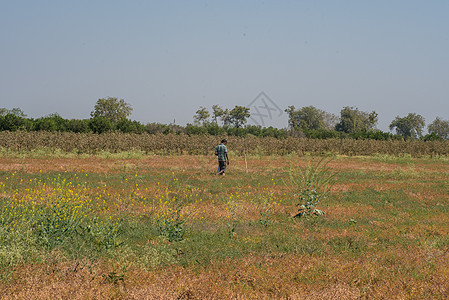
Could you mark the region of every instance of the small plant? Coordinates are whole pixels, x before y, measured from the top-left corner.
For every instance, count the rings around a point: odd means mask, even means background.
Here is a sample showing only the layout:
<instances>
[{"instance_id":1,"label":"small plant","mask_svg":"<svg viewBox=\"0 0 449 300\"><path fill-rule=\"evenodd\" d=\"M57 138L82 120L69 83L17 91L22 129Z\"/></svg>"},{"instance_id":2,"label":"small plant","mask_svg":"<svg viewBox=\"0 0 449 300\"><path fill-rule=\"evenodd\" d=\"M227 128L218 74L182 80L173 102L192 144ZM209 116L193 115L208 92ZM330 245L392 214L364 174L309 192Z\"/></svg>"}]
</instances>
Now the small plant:
<instances>
[{"instance_id":1,"label":"small plant","mask_svg":"<svg viewBox=\"0 0 449 300\"><path fill-rule=\"evenodd\" d=\"M264 201L260 209L260 219L258 220L261 225L265 227L267 227L272 224L271 216L273 212L273 204L267 200L265 198Z\"/></svg>"},{"instance_id":2,"label":"small plant","mask_svg":"<svg viewBox=\"0 0 449 300\"><path fill-rule=\"evenodd\" d=\"M317 206L321 200L325 198L325 194L318 192L311 182L307 182L307 187L302 190L299 196L300 200L299 206L299 210L295 217L310 216L314 216L312 215L318 216L326 214L324 211L318 209Z\"/></svg>"},{"instance_id":3,"label":"small plant","mask_svg":"<svg viewBox=\"0 0 449 300\"><path fill-rule=\"evenodd\" d=\"M168 239L169 242L176 242L184 240L184 238L186 231L183 225L184 225L185 221L182 217L181 212L183 208L181 203L177 202L178 203L173 203L173 207L168 209L168 211L162 215L157 219L157 228L160 235Z\"/></svg>"},{"instance_id":4,"label":"small plant","mask_svg":"<svg viewBox=\"0 0 449 300\"><path fill-rule=\"evenodd\" d=\"M233 201L229 201L227 204L230 215L226 222L227 227L228 235L230 239L236 239L237 231L236 233L237 225L237 214L238 204Z\"/></svg>"},{"instance_id":5,"label":"small plant","mask_svg":"<svg viewBox=\"0 0 449 300\"><path fill-rule=\"evenodd\" d=\"M299 202L297 205L299 208L297 214L293 217L304 217L325 215L325 212L317 208L318 204L330 194L330 190L335 181L335 173L331 173L329 167L327 166L331 160L324 157L315 163L310 160L307 167L302 169L301 167L296 168L290 167L290 180L295 190L295 196L299 197Z\"/></svg>"},{"instance_id":6,"label":"small plant","mask_svg":"<svg viewBox=\"0 0 449 300\"><path fill-rule=\"evenodd\" d=\"M87 225L80 225L79 228L81 229L79 233L81 235L93 245L95 245L98 251L118 248L125 243L119 241L120 230L122 225L122 218L115 221L111 220L103 220L97 217L87 220Z\"/></svg>"},{"instance_id":7,"label":"small plant","mask_svg":"<svg viewBox=\"0 0 449 300\"><path fill-rule=\"evenodd\" d=\"M112 271L107 274L103 274L103 278L105 283L108 283L116 285L121 281L124 284L125 274L120 274L115 271Z\"/></svg>"}]
</instances>

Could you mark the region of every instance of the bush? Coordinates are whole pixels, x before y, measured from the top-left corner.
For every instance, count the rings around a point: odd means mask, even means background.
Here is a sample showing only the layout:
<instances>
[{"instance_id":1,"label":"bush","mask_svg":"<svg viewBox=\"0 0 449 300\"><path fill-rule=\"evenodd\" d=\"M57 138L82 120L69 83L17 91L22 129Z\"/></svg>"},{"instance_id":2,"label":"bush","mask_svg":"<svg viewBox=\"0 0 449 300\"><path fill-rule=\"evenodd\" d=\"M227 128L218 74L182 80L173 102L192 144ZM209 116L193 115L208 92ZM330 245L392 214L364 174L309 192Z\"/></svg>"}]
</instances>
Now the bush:
<instances>
[{"instance_id":1,"label":"bush","mask_svg":"<svg viewBox=\"0 0 449 300\"><path fill-rule=\"evenodd\" d=\"M144 125L137 121L132 121L128 119L122 119L117 122L117 123L115 127L116 129L125 133L137 133L139 134L145 132L146 129Z\"/></svg>"},{"instance_id":2,"label":"bush","mask_svg":"<svg viewBox=\"0 0 449 300\"><path fill-rule=\"evenodd\" d=\"M104 133L112 130L113 129L113 125L111 121L108 119L104 117L95 117L91 119L89 123L89 128L95 133Z\"/></svg>"},{"instance_id":3,"label":"bush","mask_svg":"<svg viewBox=\"0 0 449 300\"><path fill-rule=\"evenodd\" d=\"M425 135L422 139L425 141L444 141L444 139L440 136L434 132L433 132L430 134Z\"/></svg>"},{"instance_id":4,"label":"bush","mask_svg":"<svg viewBox=\"0 0 449 300\"><path fill-rule=\"evenodd\" d=\"M185 129L186 134L191 135L200 135L207 134L208 132L207 128L204 126L198 126L190 124L187 124L186 128Z\"/></svg>"},{"instance_id":5,"label":"bush","mask_svg":"<svg viewBox=\"0 0 449 300\"><path fill-rule=\"evenodd\" d=\"M34 130L39 131L48 131L52 132L59 131L67 131L67 127L68 121L57 114L54 114L49 116L40 118L35 120L34 123Z\"/></svg>"},{"instance_id":6,"label":"bush","mask_svg":"<svg viewBox=\"0 0 449 300\"><path fill-rule=\"evenodd\" d=\"M13 114L8 114L4 116L0 116L0 131L15 131L20 129L24 129L24 128L26 124L26 119L19 116L17 116Z\"/></svg>"},{"instance_id":7,"label":"bush","mask_svg":"<svg viewBox=\"0 0 449 300\"><path fill-rule=\"evenodd\" d=\"M208 134L215 136L217 136L225 134L225 132L224 128L219 126L218 124L214 123L207 125L207 130Z\"/></svg>"},{"instance_id":8,"label":"bush","mask_svg":"<svg viewBox=\"0 0 449 300\"><path fill-rule=\"evenodd\" d=\"M82 119L84 120L76 119L72 119L67 121L67 131L77 133L87 133L91 131L89 124L90 120L88 119Z\"/></svg>"}]
</instances>

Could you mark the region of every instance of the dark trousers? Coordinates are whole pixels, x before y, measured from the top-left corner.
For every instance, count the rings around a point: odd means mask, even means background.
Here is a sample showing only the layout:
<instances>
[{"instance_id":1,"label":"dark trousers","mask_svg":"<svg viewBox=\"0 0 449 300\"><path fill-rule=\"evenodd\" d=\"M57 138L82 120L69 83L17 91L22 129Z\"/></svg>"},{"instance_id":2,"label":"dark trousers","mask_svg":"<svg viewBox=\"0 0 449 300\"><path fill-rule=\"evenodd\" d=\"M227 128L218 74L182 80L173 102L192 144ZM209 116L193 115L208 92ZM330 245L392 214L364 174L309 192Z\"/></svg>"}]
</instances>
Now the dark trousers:
<instances>
[{"instance_id":1,"label":"dark trousers","mask_svg":"<svg viewBox=\"0 0 449 300\"><path fill-rule=\"evenodd\" d=\"M226 161L219 161L218 172L216 173L224 173L226 168Z\"/></svg>"}]
</instances>

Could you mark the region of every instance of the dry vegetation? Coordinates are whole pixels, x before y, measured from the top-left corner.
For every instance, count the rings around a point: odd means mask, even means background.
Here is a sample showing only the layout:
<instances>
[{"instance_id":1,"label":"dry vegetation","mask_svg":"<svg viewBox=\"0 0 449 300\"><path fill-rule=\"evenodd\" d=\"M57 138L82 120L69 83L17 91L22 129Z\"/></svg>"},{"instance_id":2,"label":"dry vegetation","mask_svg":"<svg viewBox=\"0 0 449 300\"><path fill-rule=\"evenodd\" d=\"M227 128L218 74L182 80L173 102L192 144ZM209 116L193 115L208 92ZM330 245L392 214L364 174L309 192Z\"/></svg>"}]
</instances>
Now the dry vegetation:
<instances>
[{"instance_id":1,"label":"dry vegetation","mask_svg":"<svg viewBox=\"0 0 449 300\"><path fill-rule=\"evenodd\" d=\"M0 157L0 198L2 218L0 222L2 233L12 237L0 240L1 277L0 298L5 299L227 299L231 298L352 299L368 298L379 299L446 299L449 295L449 230L448 161L444 158L437 159L385 156L361 157L336 156L329 164L329 172L338 174L330 196L319 205L326 215L314 218L291 218L297 211L297 192L289 181L289 168L304 168L313 157L296 155L270 156L251 155L247 157L248 174L243 157L232 157L227 177L219 178L213 175L216 168L216 157L196 155L162 156L141 154L138 158L127 158L123 153L93 156L25 153L16 151ZM93 226L93 217L107 225L87 239L84 232L61 233L61 240L51 240L52 235L34 235L37 227L21 228L27 224L17 214L10 218L5 207L17 208L17 212L38 214L51 205L66 203L70 198L78 206L71 216ZM160 142L172 140L174 150L182 142L187 152L210 149L195 144L205 142L208 138L177 136L160 136ZM28 231L27 239L13 238L7 220L15 219L16 229ZM179 218L179 232L172 231L177 223L164 223ZM150 141L153 136L129 136ZM233 138L231 147L242 147ZM257 141L250 138L245 140L249 144ZM48 242L42 245L42 237Z\"/></svg>"},{"instance_id":2,"label":"dry vegetation","mask_svg":"<svg viewBox=\"0 0 449 300\"><path fill-rule=\"evenodd\" d=\"M144 153L165 154L184 154L203 155L210 154L219 139L213 136L194 136L170 134L166 135L134 134L127 134L116 132L104 134L81 134L66 132L57 133L45 132L5 132L0 132L0 149L7 151L21 151L42 150L61 151L65 152L94 154L104 151L112 152L131 151L140 151ZM406 141L394 140L387 141L344 139L331 139L321 140L289 137L284 139L248 137L229 137L229 146L237 155L242 153L265 155L284 155L290 153L321 155L325 153L329 153L352 156L381 154L394 155L400 155L407 154L413 157L436 156L445 156L449 154L449 141L432 141L410 140Z\"/></svg>"}]
</instances>

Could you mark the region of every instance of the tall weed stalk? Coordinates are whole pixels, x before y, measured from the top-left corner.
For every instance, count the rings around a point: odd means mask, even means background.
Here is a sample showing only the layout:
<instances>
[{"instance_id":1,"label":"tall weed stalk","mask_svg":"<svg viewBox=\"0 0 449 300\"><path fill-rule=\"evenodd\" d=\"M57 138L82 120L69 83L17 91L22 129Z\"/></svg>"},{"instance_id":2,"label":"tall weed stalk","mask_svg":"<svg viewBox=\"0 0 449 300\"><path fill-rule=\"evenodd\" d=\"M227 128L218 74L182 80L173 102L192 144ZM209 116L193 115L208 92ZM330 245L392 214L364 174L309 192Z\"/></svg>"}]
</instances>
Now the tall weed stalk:
<instances>
[{"instance_id":1,"label":"tall weed stalk","mask_svg":"<svg viewBox=\"0 0 449 300\"><path fill-rule=\"evenodd\" d=\"M292 165L289 170L290 185L294 192L294 196L298 198L298 211L294 217L307 217L324 215L325 212L317 208L320 202L325 199L330 195L330 191L335 182L336 173L330 171L329 164L333 159L324 157L315 162L311 158L308 162L308 166L304 168L299 166L295 167Z\"/></svg>"}]
</instances>

